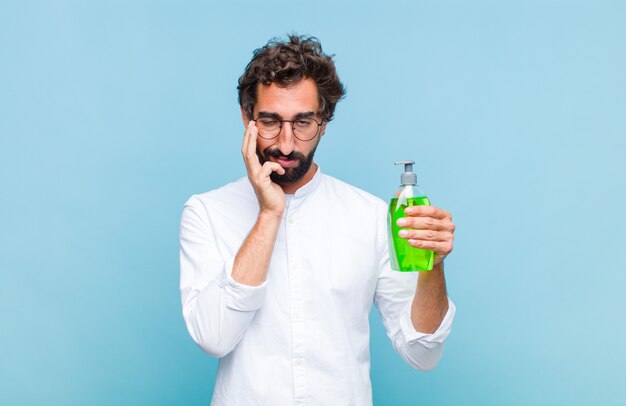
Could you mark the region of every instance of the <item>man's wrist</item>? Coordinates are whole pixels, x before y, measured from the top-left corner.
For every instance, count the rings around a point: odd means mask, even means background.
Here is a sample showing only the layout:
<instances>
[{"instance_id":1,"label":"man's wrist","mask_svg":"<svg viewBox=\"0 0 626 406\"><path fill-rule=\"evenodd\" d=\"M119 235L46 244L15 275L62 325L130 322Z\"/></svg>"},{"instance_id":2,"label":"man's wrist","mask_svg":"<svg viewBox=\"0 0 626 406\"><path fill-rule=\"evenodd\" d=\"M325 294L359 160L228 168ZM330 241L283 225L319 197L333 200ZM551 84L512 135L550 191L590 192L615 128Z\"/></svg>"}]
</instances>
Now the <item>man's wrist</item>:
<instances>
[{"instance_id":1,"label":"man's wrist","mask_svg":"<svg viewBox=\"0 0 626 406\"><path fill-rule=\"evenodd\" d=\"M418 276L419 281L425 281L423 282L437 280L443 278L443 271L444 267L443 265L443 261L439 263L434 265L431 271L421 272L419 274L419 278Z\"/></svg>"},{"instance_id":2,"label":"man's wrist","mask_svg":"<svg viewBox=\"0 0 626 406\"><path fill-rule=\"evenodd\" d=\"M282 211L261 210L259 213L258 220L261 223L273 223L278 222L279 224L282 220L283 215L283 211Z\"/></svg>"}]
</instances>

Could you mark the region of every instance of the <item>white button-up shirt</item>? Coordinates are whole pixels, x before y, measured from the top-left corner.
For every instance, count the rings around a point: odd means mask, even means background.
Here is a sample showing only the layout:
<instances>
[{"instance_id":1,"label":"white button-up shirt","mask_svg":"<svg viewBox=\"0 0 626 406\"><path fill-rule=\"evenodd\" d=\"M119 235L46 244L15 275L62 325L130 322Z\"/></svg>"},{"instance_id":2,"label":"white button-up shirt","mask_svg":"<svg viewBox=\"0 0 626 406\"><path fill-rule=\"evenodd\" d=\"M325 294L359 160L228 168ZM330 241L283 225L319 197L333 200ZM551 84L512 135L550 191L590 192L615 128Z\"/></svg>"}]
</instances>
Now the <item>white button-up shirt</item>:
<instances>
[{"instance_id":1,"label":"white button-up shirt","mask_svg":"<svg viewBox=\"0 0 626 406\"><path fill-rule=\"evenodd\" d=\"M387 237L387 206L385 202L363 191L322 173L318 168L314 178L293 195L287 196L287 204L273 252L266 281L258 287L239 284L231 276L234 258L258 216L259 205L249 180L244 178L213 191L191 197L183 207L180 235L181 296L185 322L192 338L207 353L220 358L212 405L371 405L369 338L369 314L372 304L376 304L393 347L409 364L418 369L430 369L438 362L455 313L452 302L438 330L433 335L416 332L410 319L411 305L416 286L417 273L403 273L390 270Z\"/></svg>"}]
</instances>

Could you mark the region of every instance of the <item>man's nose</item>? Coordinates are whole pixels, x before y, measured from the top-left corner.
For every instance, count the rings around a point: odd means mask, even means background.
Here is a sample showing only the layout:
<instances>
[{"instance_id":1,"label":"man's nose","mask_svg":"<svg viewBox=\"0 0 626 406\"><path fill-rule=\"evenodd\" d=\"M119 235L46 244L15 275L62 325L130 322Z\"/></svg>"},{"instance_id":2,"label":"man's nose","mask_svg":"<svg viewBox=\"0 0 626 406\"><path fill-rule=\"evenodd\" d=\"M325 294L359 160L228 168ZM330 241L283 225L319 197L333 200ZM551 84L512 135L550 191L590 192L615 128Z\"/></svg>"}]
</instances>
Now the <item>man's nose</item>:
<instances>
[{"instance_id":1,"label":"man's nose","mask_svg":"<svg viewBox=\"0 0 626 406\"><path fill-rule=\"evenodd\" d=\"M277 146L281 153L286 156L293 152L294 148L294 139L295 139L293 131L292 122L283 122L281 128L280 132L278 137Z\"/></svg>"}]
</instances>

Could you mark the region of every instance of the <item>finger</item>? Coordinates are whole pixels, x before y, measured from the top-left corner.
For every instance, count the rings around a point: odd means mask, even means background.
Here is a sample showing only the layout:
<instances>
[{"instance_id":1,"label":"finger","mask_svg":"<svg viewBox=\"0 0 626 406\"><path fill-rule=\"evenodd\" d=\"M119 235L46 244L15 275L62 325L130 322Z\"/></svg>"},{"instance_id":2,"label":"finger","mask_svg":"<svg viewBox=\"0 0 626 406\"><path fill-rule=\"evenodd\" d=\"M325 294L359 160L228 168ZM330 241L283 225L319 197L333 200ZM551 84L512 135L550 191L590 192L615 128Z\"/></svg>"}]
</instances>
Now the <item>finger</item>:
<instances>
[{"instance_id":1,"label":"finger","mask_svg":"<svg viewBox=\"0 0 626 406\"><path fill-rule=\"evenodd\" d=\"M241 149L242 155L245 155L246 147L248 143L248 141L250 130L250 125L252 121L250 121L246 127L244 132L244 136L242 141L242 145Z\"/></svg>"},{"instance_id":2,"label":"finger","mask_svg":"<svg viewBox=\"0 0 626 406\"><path fill-rule=\"evenodd\" d=\"M264 177L268 177L270 176L272 172L276 172L280 175L284 175L286 171L285 170L282 166L277 163L268 161L264 163L261 169L260 174L260 175Z\"/></svg>"},{"instance_id":3,"label":"finger","mask_svg":"<svg viewBox=\"0 0 626 406\"><path fill-rule=\"evenodd\" d=\"M415 229L432 230L441 231L454 232L456 226L450 221L445 219L441 220L435 218L429 217L404 217L397 220L397 226Z\"/></svg>"},{"instance_id":4,"label":"finger","mask_svg":"<svg viewBox=\"0 0 626 406\"><path fill-rule=\"evenodd\" d=\"M245 163L249 171L252 171L252 173L256 173L261 167L258 157L256 153L256 139L258 131L254 123L254 121L250 121L244 137L243 154Z\"/></svg>"},{"instance_id":5,"label":"finger","mask_svg":"<svg viewBox=\"0 0 626 406\"><path fill-rule=\"evenodd\" d=\"M421 216L432 217L438 219L451 219L451 214L444 210L435 206L423 206L413 206L407 207L404 211L407 216Z\"/></svg>"},{"instance_id":6,"label":"finger","mask_svg":"<svg viewBox=\"0 0 626 406\"><path fill-rule=\"evenodd\" d=\"M256 124L254 121L250 120L248 124L248 128L250 131L250 135L248 138L248 148L247 150L249 154L253 152L256 156L256 138L259 133L257 127L256 129Z\"/></svg>"},{"instance_id":7,"label":"finger","mask_svg":"<svg viewBox=\"0 0 626 406\"><path fill-rule=\"evenodd\" d=\"M453 234L449 232L444 232L429 230L408 230L404 229L399 231L398 235L402 238L442 242L453 241Z\"/></svg>"},{"instance_id":8,"label":"finger","mask_svg":"<svg viewBox=\"0 0 626 406\"><path fill-rule=\"evenodd\" d=\"M427 250L431 250L440 255L447 256L453 249L453 245L451 241L444 242L432 241L421 240L415 239L408 239L408 244L414 247L423 249Z\"/></svg>"},{"instance_id":9,"label":"finger","mask_svg":"<svg viewBox=\"0 0 626 406\"><path fill-rule=\"evenodd\" d=\"M245 129L241 150L242 154L245 158L249 142L251 131L253 121L251 119Z\"/></svg>"}]
</instances>

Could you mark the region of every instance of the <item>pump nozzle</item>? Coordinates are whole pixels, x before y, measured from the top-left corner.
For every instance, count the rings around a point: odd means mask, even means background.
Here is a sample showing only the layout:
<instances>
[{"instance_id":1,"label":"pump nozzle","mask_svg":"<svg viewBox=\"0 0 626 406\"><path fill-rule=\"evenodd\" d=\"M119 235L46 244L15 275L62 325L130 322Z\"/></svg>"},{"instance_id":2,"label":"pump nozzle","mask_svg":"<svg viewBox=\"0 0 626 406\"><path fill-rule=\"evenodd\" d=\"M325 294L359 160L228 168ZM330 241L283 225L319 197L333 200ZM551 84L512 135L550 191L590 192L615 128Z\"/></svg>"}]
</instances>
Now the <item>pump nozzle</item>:
<instances>
[{"instance_id":1,"label":"pump nozzle","mask_svg":"<svg viewBox=\"0 0 626 406\"><path fill-rule=\"evenodd\" d=\"M404 161L399 161L395 162L395 165L401 165L401 164L405 165L405 172L413 172L412 165L416 163L415 162L410 160L402 160Z\"/></svg>"},{"instance_id":2,"label":"pump nozzle","mask_svg":"<svg viewBox=\"0 0 626 406\"><path fill-rule=\"evenodd\" d=\"M409 160L405 160L401 161L395 162L395 165L404 165L404 172L401 176L401 184L406 185L414 185L417 183L417 179L416 175L413 171L413 166L416 162Z\"/></svg>"}]
</instances>

